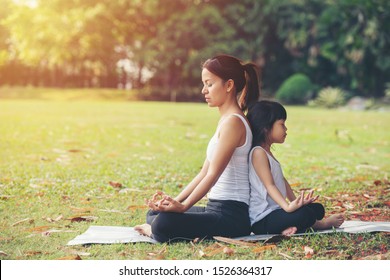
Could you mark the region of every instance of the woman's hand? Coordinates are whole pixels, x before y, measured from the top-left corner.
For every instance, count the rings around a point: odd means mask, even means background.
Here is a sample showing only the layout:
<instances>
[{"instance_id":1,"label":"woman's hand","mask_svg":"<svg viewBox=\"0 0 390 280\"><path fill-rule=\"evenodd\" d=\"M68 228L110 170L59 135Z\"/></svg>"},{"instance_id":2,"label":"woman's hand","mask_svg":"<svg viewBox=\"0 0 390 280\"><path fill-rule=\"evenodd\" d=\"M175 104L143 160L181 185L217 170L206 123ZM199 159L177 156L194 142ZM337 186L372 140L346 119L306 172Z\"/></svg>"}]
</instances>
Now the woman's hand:
<instances>
[{"instance_id":1,"label":"woman's hand","mask_svg":"<svg viewBox=\"0 0 390 280\"><path fill-rule=\"evenodd\" d=\"M287 212L293 212L303 206L313 202L317 200L318 199L318 195L314 197L313 196L313 190L311 190L305 197L304 192L305 191L301 191L300 195L294 200L290 202L287 208L287 209L284 210Z\"/></svg>"},{"instance_id":2,"label":"woman's hand","mask_svg":"<svg viewBox=\"0 0 390 280\"><path fill-rule=\"evenodd\" d=\"M157 192L153 195L152 199L146 201L147 206L151 209L155 211L164 212L173 212L182 213L186 211L187 210L185 206L181 203L160 191L158 192Z\"/></svg>"}]
</instances>

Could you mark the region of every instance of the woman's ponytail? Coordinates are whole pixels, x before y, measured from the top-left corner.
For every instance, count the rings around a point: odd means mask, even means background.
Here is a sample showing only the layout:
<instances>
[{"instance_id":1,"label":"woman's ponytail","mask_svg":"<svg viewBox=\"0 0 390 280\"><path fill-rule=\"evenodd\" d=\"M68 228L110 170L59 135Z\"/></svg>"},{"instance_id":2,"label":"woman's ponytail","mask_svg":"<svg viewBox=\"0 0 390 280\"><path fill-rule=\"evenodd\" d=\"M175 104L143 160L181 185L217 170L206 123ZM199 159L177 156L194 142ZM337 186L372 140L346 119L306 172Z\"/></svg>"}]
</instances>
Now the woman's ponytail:
<instances>
[{"instance_id":1,"label":"woman's ponytail","mask_svg":"<svg viewBox=\"0 0 390 280\"><path fill-rule=\"evenodd\" d=\"M248 111L258 100L260 96L260 80L259 76L258 67L253 63L249 63L242 65L244 69L246 78L246 85L239 98L239 104L241 108L244 112Z\"/></svg>"}]
</instances>

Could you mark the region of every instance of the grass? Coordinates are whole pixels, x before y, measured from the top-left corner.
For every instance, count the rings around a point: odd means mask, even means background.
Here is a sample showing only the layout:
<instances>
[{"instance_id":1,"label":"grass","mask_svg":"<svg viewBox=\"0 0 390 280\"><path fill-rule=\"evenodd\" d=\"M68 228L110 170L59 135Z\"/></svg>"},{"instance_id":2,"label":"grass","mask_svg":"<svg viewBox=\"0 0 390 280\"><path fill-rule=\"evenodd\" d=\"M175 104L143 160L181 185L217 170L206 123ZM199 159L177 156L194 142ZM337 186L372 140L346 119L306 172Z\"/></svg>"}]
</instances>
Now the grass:
<instances>
[{"instance_id":1,"label":"grass","mask_svg":"<svg viewBox=\"0 0 390 280\"><path fill-rule=\"evenodd\" d=\"M198 172L204 160L206 147L218 121L218 112L202 104L180 103L123 102L124 98L95 99L69 90L64 93L73 98L64 98L61 90L50 90L50 98L34 98L33 94L14 95L0 101L0 259L52 259L80 257L84 259L319 259L353 259L382 254L388 259L389 235L385 233L312 235L282 241L273 246L265 246L261 242L253 248L215 242L181 243L171 245L161 244L123 244L66 247L67 242L83 232L91 225L133 226L144 222L146 210L142 201L159 189L174 195ZM315 188L329 212L344 212L347 218L358 218L389 221L389 174L390 166L389 129L390 113L369 111L361 112L316 109L303 107L287 107L289 135L285 144L275 146L275 152L282 163L286 176L295 189ZM314 250L312 255L304 251L305 246ZM91 221L78 221L85 216L90 217ZM222 251L225 247L231 248L230 254Z\"/></svg>"}]
</instances>

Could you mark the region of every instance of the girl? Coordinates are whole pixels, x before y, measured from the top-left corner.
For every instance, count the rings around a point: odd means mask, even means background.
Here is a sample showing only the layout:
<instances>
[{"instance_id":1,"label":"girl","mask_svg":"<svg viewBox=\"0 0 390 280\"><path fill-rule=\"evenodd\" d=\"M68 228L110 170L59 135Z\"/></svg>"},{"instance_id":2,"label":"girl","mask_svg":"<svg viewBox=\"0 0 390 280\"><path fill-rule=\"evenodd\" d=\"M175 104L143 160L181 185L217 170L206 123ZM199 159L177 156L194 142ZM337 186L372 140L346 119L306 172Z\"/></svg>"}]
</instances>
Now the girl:
<instances>
[{"instance_id":1,"label":"girl","mask_svg":"<svg viewBox=\"0 0 390 280\"><path fill-rule=\"evenodd\" d=\"M221 116L215 133L208 144L206 158L200 172L176 198L157 192L147 203L150 209L147 215L147 223L134 228L141 233L152 237L156 240L162 242L182 240L191 240L195 238L209 238L216 236L236 237L250 234L250 224L248 210L250 188L248 170L248 156L252 143L252 133L244 113L249 108L259 99L259 81L256 67L253 63L244 64L235 57L224 55L220 55L206 61L203 65L202 74L203 87L202 92L209 107L217 107ZM207 207L193 206L209 192Z\"/></svg>"},{"instance_id":2,"label":"girl","mask_svg":"<svg viewBox=\"0 0 390 280\"><path fill-rule=\"evenodd\" d=\"M253 106L247 116L252 128L253 134L253 147L249 156L249 177L251 189L249 211L252 227L252 231L256 234L278 234L289 235L298 232L302 232L311 227L315 229L325 229L334 227L338 227L343 223L344 219L341 214L336 214L324 219L325 209L320 203L313 203L319 196L313 196L313 191L311 191L305 196L303 190L297 198L286 179L284 178L280 164L273 155L271 151L271 145L275 143L283 143L287 135L287 128L285 124L287 117L286 109L281 104L271 101L260 101Z\"/></svg>"}]
</instances>

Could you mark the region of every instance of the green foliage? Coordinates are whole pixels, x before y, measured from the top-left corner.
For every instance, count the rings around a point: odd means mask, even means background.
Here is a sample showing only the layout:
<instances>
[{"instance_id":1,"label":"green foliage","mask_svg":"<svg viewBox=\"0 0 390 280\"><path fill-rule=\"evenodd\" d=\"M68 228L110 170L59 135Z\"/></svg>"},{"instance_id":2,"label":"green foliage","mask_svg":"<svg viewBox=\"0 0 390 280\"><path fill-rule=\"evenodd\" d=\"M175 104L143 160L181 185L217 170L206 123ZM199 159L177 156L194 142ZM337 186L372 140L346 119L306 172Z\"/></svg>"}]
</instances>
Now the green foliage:
<instances>
[{"instance_id":1,"label":"green foliage","mask_svg":"<svg viewBox=\"0 0 390 280\"><path fill-rule=\"evenodd\" d=\"M309 79L305 74L297 73L288 78L280 87L277 92L275 96L278 100L287 104L304 104L307 100L313 88L313 86Z\"/></svg>"},{"instance_id":2,"label":"green foliage","mask_svg":"<svg viewBox=\"0 0 390 280\"><path fill-rule=\"evenodd\" d=\"M262 69L263 88L267 91L274 93L285 79L295 73L305 73L314 84L344 88L355 95L370 97L384 97L385 85L390 74L390 39L387 33L390 28L390 1L378 0L350 0L330 1L314 0L220 1L181 0L125 1L95 0L75 1L63 0L39 1L37 7L16 4L21 1L2 0L0 11L0 84L5 85L23 85L69 87L117 87L119 82L131 84L134 89L146 86L157 86L163 89L176 90L184 86L199 86L201 62L218 53L228 53L257 63ZM131 61L133 67L126 73L116 65L121 58ZM153 73L153 79L146 79L145 71Z\"/></svg>"},{"instance_id":3,"label":"green foliage","mask_svg":"<svg viewBox=\"0 0 390 280\"><path fill-rule=\"evenodd\" d=\"M336 108L341 106L345 104L346 98L346 94L342 89L338 88L327 87L327 88L322 89L319 93L316 99L310 101L308 105L315 106L316 106L328 108Z\"/></svg>"}]
</instances>

